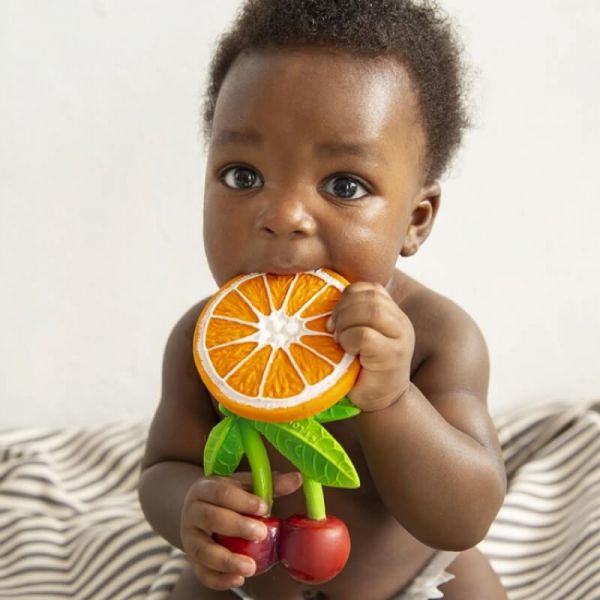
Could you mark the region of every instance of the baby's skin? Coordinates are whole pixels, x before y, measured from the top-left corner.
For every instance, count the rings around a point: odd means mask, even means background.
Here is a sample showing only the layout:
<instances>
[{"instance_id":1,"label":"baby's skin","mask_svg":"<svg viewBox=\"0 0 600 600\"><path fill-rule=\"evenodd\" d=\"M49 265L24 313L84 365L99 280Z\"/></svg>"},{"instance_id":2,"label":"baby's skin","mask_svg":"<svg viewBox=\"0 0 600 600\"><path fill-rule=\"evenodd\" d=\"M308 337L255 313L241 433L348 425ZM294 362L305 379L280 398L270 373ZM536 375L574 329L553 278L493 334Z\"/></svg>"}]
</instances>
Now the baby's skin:
<instances>
[{"instance_id":1,"label":"baby's skin","mask_svg":"<svg viewBox=\"0 0 600 600\"><path fill-rule=\"evenodd\" d=\"M351 534L352 551L345 569L334 579L315 588L330 600L388 600L408 585L438 549L461 552L448 570L457 578L441 586L446 598L497 600L507 597L485 557L473 547L485 536L502 503L507 485L497 435L486 405L489 370L485 341L472 319L455 304L396 269L397 257L414 255L430 233L440 205L441 184L427 179L427 146L416 97L406 70L390 58L358 58L334 49L298 48L283 52L255 51L238 58L226 77L218 97L208 155L205 187L204 240L208 263L218 287L242 272L294 273L328 266L351 281L332 313L335 336L346 352L359 355L362 371L348 397L363 410L356 418L324 425L345 448L360 474L361 488L354 490L325 488L327 512L345 521ZM256 539L265 534L247 514L265 514L259 498L253 495L246 462L233 477L203 477L202 460L205 439L219 419L218 409L195 371L192 353L192 331L205 300L184 314L172 331L164 354L162 397L150 430L139 488L140 502L150 523L165 539L186 552L189 563L170 598L235 598L229 588L241 586L254 600L300 600L309 587L292 579L281 565L253 578L254 562L213 542L212 533ZM283 518L305 510L299 473L276 451L269 447L269 457L275 473L273 514Z\"/></svg>"}]
</instances>

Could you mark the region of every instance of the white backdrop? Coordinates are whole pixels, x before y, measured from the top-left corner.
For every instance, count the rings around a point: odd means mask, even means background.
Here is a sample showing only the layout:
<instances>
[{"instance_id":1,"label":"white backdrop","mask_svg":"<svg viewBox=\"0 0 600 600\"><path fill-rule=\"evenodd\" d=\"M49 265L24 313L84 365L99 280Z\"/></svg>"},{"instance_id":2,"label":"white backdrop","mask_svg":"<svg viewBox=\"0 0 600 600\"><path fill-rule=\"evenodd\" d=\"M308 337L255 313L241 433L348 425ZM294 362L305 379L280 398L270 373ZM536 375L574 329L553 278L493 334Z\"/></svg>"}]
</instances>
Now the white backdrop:
<instances>
[{"instance_id":1,"label":"white backdrop","mask_svg":"<svg viewBox=\"0 0 600 600\"><path fill-rule=\"evenodd\" d=\"M0 426L92 424L126 418L149 419L158 401L163 344L173 324L184 310L215 289L202 250L203 149L199 134L199 106L211 49L239 5L239 0L0 0ZM458 19L469 59L477 69L473 92L476 124L445 183L442 210L431 239L417 256L400 263L409 273L457 301L475 317L487 337L493 366L490 402L493 414L519 404L600 396L600 314L598 161L600 157L600 85L597 78L600 55L600 3L596 0L508 0L504 3L448 0L443 5Z\"/></svg>"}]
</instances>

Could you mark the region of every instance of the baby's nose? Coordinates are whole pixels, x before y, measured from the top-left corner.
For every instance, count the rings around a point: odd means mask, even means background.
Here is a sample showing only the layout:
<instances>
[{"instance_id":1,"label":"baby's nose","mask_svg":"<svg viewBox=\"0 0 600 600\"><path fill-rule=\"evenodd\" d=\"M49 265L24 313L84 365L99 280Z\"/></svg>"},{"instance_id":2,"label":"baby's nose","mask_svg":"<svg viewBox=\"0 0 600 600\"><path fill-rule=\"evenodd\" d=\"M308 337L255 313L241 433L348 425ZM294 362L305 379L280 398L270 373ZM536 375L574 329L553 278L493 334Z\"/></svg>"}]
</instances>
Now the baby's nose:
<instances>
[{"instance_id":1,"label":"baby's nose","mask_svg":"<svg viewBox=\"0 0 600 600\"><path fill-rule=\"evenodd\" d=\"M309 236L313 234L315 230L315 221L305 205L300 201L285 199L281 200L270 201L263 206L257 217L257 228L261 233L270 237L274 237L283 238Z\"/></svg>"}]
</instances>

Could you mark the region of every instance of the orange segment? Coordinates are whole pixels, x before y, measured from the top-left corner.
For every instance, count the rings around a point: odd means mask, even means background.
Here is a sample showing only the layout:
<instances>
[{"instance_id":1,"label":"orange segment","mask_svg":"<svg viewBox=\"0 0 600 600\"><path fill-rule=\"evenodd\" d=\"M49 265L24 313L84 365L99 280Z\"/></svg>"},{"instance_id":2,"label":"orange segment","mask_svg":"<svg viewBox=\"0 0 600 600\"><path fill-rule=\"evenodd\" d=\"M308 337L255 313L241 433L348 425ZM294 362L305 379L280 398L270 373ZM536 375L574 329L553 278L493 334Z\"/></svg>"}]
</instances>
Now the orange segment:
<instances>
[{"instance_id":1,"label":"orange segment","mask_svg":"<svg viewBox=\"0 0 600 600\"><path fill-rule=\"evenodd\" d=\"M333 367L314 353L298 344L294 343L290 345L290 352L295 361L305 378L310 384L314 384L323 379L333 371Z\"/></svg>"},{"instance_id":2,"label":"orange segment","mask_svg":"<svg viewBox=\"0 0 600 600\"><path fill-rule=\"evenodd\" d=\"M326 333L331 333L327 329L326 324L330 316L329 314L325 316L307 321L306 321L304 325L307 329L321 332Z\"/></svg>"},{"instance_id":3,"label":"orange segment","mask_svg":"<svg viewBox=\"0 0 600 600\"><path fill-rule=\"evenodd\" d=\"M306 335L301 337L301 341L312 348L317 351L318 354L325 356L336 363L340 362L340 361L344 355L344 351L332 337L321 335Z\"/></svg>"},{"instance_id":4,"label":"orange segment","mask_svg":"<svg viewBox=\"0 0 600 600\"><path fill-rule=\"evenodd\" d=\"M318 301L313 302L309 305L306 308L300 315L303 318L320 315L327 312L331 312L341 297L341 292L332 286L328 286L325 290L323 290L319 296Z\"/></svg>"},{"instance_id":5,"label":"orange segment","mask_svg":"<svg viewBox=\"0 0 600 600\"><path fill-rule=\"evenodd\" d=\"M360 368L358 357L347 354L326 328L326 322L348 283L342 276L325 269L291 275L257 274L240 275L229 281L207 302L198 319L194 335L194 361L207 390L229 410L243 417L269 422L287 422L312 416L328 408L349 392L357 378Z\"/></svg>"},{"instance_id":6,"label":"orange segment","mask_svg":"<svg viewBox=\"0 0 600 600\"><path fill-rule=\"evenodd\" d=\"M270 314L271 310L266 288L262 277L256 277L240 284L238 289L251 304L265 315Z\"/></svg>"},{"instance_id":7,"label":"orange segment","mask_svg":"<svg viewBox=\"0 0 600 600\"><path fill-rule=\"evenodd\" d=\"M280 309L282 305L291 283L294 279L294 275L284 275L280 276L271 274L267 274L267 279L274 307L277 311Z\"/></svg>"},{"instance_id":8,"label":"orange segment","mask_svg":"<svg viewBox=\"0 0 600 600\"><path fill-rule=\"evenodd\" d=\"M230 317L245 321L254 322L255 324L259 320L255 313L248 304L237 291L234 290L225 296L217 306L214 311L214 315Z\"/></svg>"},{"instance_id":9,"label":"orange segment","mask_svg":"<svg viewBox=\"0 0 600 600\"><path fill-rule=\"evenodd\" d=\"M264 396L270 398L284 398L300 393L304 388L304 384L298 374L286 352L279 348L276 353L268 372L263 392Z\"/></svg>"},{"instance_id":10,"label":"orange segment","mask_svg":"<svg viewBox=\"0 0 600 600\"><path fill-rule=\"evenodd\" d=\"M286 311L286 315L293 315L310 301L316 294L319 290L325 286L325 282L323 280L311 275L300 278L298 278L294 285L290 298L287 304Z\"/></svg>"},{"instance_id":11,"label":"orange segment","mask_svg":"<svg viewBox=\"0 0 600 600\"><path fill-rule=\"evenodd\" d=\"M264 347L252 356L233 374L227 379L227 383L235 390L243 394L250 396L257 396L267 362L271 352L271 347Z\"/></svg>"},{"instance_id":12,"label":"orange segment","mask_svg":"<svg viewBox=\"0 0 600 600\"><path fill-rule=\"evenodd\" d=\"M218 348L210 351L209 354L211 361L220 377L225 377L230 371L256 348L258 344L254 342L233 344Z\"/></svg>"},{"instance_id":13,"label":"orange segment","mask_svg":"<svg viewBox=\"0 0 600 600\"><path fill-rule=\"evenodd\" d=\"M219 318L212 318L208 325L206 335L206 344L207 348L211 348L215 346L235 341L252 334L258 331L255 327L249 326L228 320Z\"/></svg>"}]
</instances>

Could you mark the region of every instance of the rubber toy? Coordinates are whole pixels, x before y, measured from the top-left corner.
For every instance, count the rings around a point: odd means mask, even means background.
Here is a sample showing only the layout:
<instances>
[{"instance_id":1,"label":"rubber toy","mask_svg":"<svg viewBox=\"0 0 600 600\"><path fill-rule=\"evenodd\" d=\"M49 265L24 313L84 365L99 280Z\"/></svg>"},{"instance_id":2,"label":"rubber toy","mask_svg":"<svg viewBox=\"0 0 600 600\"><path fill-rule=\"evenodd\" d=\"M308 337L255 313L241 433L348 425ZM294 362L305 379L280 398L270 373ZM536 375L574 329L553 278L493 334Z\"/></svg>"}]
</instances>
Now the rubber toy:
<instances>
[{"instance_id":1,"label":"rubber toy","mask_svg":"<svg viewBox=\"0 0 600 600\"><path fill-rule=\"evenodd\" d=\"M243 456L247 457L252 475L253 492L272 507L273 501L271 469L263 437L302 473L306 512L281 519L271 516L253 517L266 523L268 536L262 541L250 541L240 538L215 535L215 540L232 551L252 557L257 565L255 575L263 573L280 561L292 577L304 583L316 584L331 580L344 568L350 553L351 541L347 526L338 518L326 513L323 486L343 488L359 488L360 482L356 470L344 449L322 424L356 416L360 411L345 394L318 413L287 421L273 421L263 418L252 418L232 408L236 404L220 402L219 408L223 418L211 431L204 448L204 471L207 476L229 476L236 470ZM225 344L218 336L219 326L240 322L232 303L244 303L257 314L255 328L260 329L264 318L258 301L251 302L253 295L244 296L243 279L236 278L221 287L220 305L222 315L212 314L214 334L202 330L208 328L206 306L199 318L194 338L194 358L200 374L210 392L214 385L207 373L206 346L212 345L217 372ZM303 306L310 304L312 298L330 293L331 298L312 318L312 323L324 323L347 282L331 271L321 270L302 274L303 280L299 281L297 276L255 274L271 292L279 285L286 289L287 299L293 293L304 293L311 298ZM256 355L265 339L262 332L253 334L245 329L235 334L228 332L228 339L234 339L228 354L223 353L224 361L254 339L256 344L250 351ZM359 369L357 357L350 357L352 374L345 383L346 393L357 377ZM312 275L326 282L310 294L297 288L301 285L312 285ZM262 309L274 318L285 309L284 300L277 308L277 302L270 298L270 309ZM315 331L305 324L301 330L288 329L299 341ZM272 352L281 351L281 338L270 337L280 341L273 344ZM278 405L271 395L265 398L265 405ZM325 289L327 285L337 287L337 297ZM251 385L251 376L247 374L243 385ZM309 309L298 310L297 315L310 314ZM279 359L270 357L270 365ZM323 338L325 329L320 327L320 334ZM283 331L276 331L273 335L281 335ZM301 359L298 352L296 366ZM339 347L340 356L345 352Z\"/></svg>"}]
</instances>

